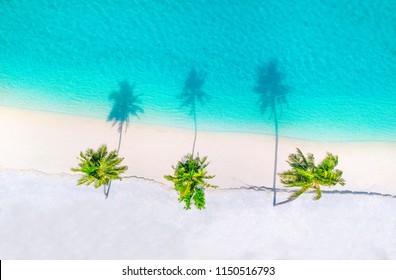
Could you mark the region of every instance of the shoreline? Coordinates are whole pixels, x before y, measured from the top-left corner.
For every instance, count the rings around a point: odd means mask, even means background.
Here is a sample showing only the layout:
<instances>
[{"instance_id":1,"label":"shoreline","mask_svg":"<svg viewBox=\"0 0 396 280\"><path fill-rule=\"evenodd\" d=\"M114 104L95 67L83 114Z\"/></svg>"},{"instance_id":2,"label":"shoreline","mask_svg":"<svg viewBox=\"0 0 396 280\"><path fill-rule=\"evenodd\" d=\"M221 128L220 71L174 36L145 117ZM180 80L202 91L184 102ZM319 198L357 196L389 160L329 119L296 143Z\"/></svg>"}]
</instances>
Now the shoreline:
<instances>
[{"instance_id":1,"label":"shoreline","mask_svg":"<svg viewBox=\"0 0 396 280\"><path fill-rule=\"evenodd\" d=\"M102 120L47 112L0 107L0 126L3 132L0 144L0 167L7 169L31 169L48 173L60 173L73 174L69 168L76 166L78 162L76 158L80 151L84 151L88 148L96 148L102 144L107 144L110 150L117 148L119 134L116 127L112 127L112 123ZM396 144L392 142L377 141L331 142L323 142L279 137L278 172L288 169L287 156L298 147L305 153L314 153L317 163L324 157L327 151L339 156L338 168L344 171L346 186L334 186L329 190L342 190L374 192L396 194L396 186L392 178L394 166L396 165ZM209 157L208 174L217 175L211 182L221 188L232 188L244 186L272 186L275 139L272 135L231 132L218 132L198 131L196 151ZM127 132L123 134L120 154L124 159L123 163L129 167L125 176L133 175L153 179L168 186L172 184L164 179L162 175L174 173L171 166L176 164L179 159L191 150L194 131L185 129L135 123L132 119ZM282 188L278 177L277 188Z\"/></svg>"},{"instance_id":2,"label":"shoreline","mask_svg":"<svg viewBox=\"0 0 396 280\"><path fill-rule=\"evenodd\" d=\"M69 112L60 112L42 109L27 108L18 106L0 104L0 112L4 110L27 112L31 112L47 114L51 114L55 115L82 119L86 119L107 122L104 117L104 115L100 117L90 114L83 115L79 115L75 113ZM281 138L306 142L331 143L385 143L396 144L396 140L376 138L370 139L362 139L358 138L354 139L334 139L330 140L328 139L324 140L311 138L306 138L295 136L290 136L284 135L281 133L277 135ZM202 128L197 130L202 133L231 134L244 134L256 136L260 136L275 137L275 136L272 132L268 132L248 130L225 130L227 129L222 130L208 129ZM160 127L179 130L185 131L189 131L193 130L193 126L192 121L190 127L185 127L182 125L173 125L165 123L161 124L156 123L152 121L141 121L141 119L137 125L142 126L156 127ZM136 124L133 120L131 124ZM157 119L161 117L156 116Z\"/></svg>"}]
</instances>

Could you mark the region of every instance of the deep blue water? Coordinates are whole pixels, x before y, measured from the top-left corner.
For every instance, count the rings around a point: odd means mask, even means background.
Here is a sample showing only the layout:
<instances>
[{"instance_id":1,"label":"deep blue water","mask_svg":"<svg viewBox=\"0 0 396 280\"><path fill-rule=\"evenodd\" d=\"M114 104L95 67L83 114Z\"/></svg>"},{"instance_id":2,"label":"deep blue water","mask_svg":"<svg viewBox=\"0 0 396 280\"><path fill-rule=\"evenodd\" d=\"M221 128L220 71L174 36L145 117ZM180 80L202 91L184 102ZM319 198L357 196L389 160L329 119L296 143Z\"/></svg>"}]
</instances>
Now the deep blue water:
<instances>
[{"instance_id":1,"label":"deep blue water","mask_svg":"<svg viewBox=\"0 0 396 280\"><path fill-rule=\"evenodd\" d=\"M274 133L275 111L279 126L279 135L320 140L396 140L396 0L332 0L269 1L259 0L145 0L92 1L70 0L0 0L0 106L12 106L38 110L44 110L107 119L113 104L109 97L112 92L120 90L119 82L126 81L141 100L140 106L145 110L138 120L132 116L130 121L193 128L189 107L183 107L183 90L186 86L197 87L203 98L196 105L198 129L205 130Z\"/></svg>"}]
</instances>

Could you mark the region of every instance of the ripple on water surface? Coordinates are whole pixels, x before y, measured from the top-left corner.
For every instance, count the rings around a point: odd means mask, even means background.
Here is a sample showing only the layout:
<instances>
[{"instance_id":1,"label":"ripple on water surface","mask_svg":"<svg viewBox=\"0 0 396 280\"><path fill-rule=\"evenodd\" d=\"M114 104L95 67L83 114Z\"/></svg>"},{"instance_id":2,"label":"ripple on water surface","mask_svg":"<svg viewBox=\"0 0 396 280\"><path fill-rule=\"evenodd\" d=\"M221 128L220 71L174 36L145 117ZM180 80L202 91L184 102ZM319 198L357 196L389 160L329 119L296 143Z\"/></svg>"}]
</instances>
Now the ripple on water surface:
<instances>
[{"instance_id":1,"label":"ripple on water surface","mask_svg":"<svg viewBox=\"0 0 396 280\"><path fill-rule=\"evenodd\" d=\"M119 82L126 80L134 87L134 92L140 95L145 112L141 119L132 121L191 127L192 121L187 108L181 107L180 95L190 72L194 69L200 73L204 79L201 89L208 96L197 105L198 129L274 133L275 111L279 126L279 133L286 136L322 140L396 140L396 83L396 36L394 28L396 4L394 0L374 1L268 1L159 1L76 1L16 0L0 2L0 105L92 116L105 119L111 107L110 94L119 89Z\"/></svg>"}]
</instances>

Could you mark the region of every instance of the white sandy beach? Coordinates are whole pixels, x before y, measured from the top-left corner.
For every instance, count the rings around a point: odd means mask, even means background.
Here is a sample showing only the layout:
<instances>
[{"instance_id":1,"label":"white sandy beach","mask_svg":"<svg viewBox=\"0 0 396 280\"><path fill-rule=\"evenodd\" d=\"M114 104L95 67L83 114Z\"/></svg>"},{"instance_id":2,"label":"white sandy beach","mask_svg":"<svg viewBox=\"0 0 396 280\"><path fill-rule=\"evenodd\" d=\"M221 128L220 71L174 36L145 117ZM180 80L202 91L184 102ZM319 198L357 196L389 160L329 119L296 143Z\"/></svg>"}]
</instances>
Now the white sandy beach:
<instances>
[{"instance_id":1,"label":"white sandy beach","mask_svg":"<svg viewBox=\"0 0 396 280\"><path fill-rule=\"evenodd\" d=\"M120 152L129 168L126 176L136 176L156 180L152 182L142 178L126 178L121 182L114 182L109 199L105 200L102 191L89 187L76 187L78 175L71 172L69 168L77 165L77 157L80 151L106 143L112 149L118 145L118 130L105 120L89 119L48 113L6 108L0 108L0 125L2 133L0 145L0 259L396 259L396 221L394 216L396 187L393 179L396 162L396 144L375 142L339 143L314 142L281 138L279 144L279 172L287 168L286 157L298 147L305 152L313 152L319 161L327 151L339 155L339 168L343 170L347 184L331 190L344 190L362 193L324 193L321 201L312 201L312 194L306 194L295 201L272 208L272 193L264 189L235 189L242 187L271 187L273 171L274 137L263 135L228 133L198 132L197 151L210 158L209 172L217 176L213 181L220 188L207 191L207 209L185 211L170 183L162 175L172 173L171 165L191 149L193 131L164 127L131 124L124 136ZM281 190L277 198L284 200L289 195Z\"/></svg>"},{"instance_id":2,"label":"white sandy beach","mask_svg":"<svg viewBox=\"0 0 396 280\"><path fill-rule=\"evenodd\" d=\"M206 210L185 211L177 201L177 194L172 190L154 183L136 179L128 179L114 183L109 199L105 200L102 192L93 188L75 187L76 176L64 175L47 175L35 172L0 171L0 178L0 259L7 259L257 259L396 259L396 234L395 198L374 195L326 194L317 203L308 195L282 206L272 207L272 193L249 190L208 190Z\"/></svg>"}]
</instances>

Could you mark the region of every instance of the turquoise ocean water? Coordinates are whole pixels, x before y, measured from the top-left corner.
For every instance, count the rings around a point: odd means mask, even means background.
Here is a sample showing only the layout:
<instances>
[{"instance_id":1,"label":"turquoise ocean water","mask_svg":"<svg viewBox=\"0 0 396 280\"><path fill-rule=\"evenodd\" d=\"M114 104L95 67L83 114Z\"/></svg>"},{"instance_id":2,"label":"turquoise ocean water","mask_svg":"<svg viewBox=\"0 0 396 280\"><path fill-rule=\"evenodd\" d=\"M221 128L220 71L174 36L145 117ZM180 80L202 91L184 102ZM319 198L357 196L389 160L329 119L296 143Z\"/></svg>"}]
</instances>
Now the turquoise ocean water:
<instances>
[{"instance_id":1,"label":"turquoise ocean water","mask_svg":"<svg viewBox=\"0 0 396 280\"><path fill-rule=\"evenodd\" d=\"M264 110L260 110L260 95L257 90L261 84L262 93L281 91L285 102L275 103L280 135L317 140L377 140L396 141L396 0L299 0L295 1L245 0L119 0L115 1L97 0L0 0L0 105L73 114L106 119L112 107L109 95L118 90L120 81L127 80L141 100L144 111L139 120L132 118L131 122L149 123L189 128L193 125L188 108L181 107L182 101L180 97L186 80L194 68L203 83L201 90L208 96L197 107L198 130L237 131L274 134L274 113L270 105Z\"/></svg>"}]
</instances>

